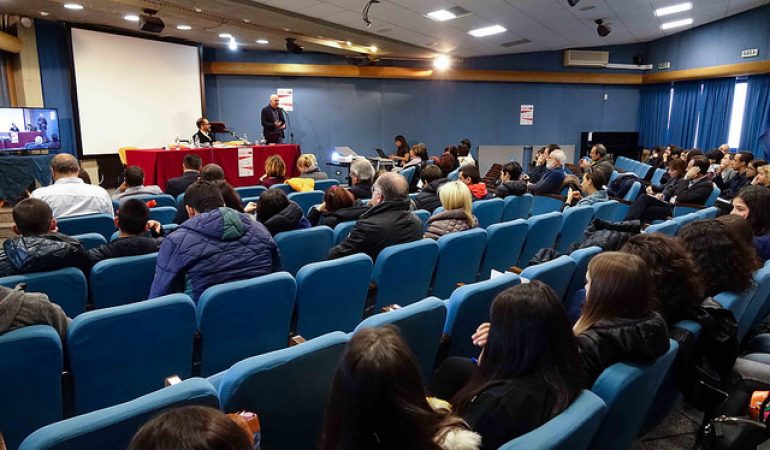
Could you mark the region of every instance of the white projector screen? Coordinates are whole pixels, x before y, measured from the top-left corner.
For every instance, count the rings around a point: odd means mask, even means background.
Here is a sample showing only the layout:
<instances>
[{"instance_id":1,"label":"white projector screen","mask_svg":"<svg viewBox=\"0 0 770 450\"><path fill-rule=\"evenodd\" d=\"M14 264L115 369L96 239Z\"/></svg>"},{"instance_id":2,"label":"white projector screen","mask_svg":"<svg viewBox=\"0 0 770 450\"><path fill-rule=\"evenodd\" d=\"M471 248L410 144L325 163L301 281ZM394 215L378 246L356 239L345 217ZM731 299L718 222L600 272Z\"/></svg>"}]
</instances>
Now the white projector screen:
<instances>
[{"instance_id":1,"label":"white projector screen","mask_svg":"<svg viewBox=\"0 0 770 450\"><path fill-rule=\"evenodd\" d=\"M189 140L196 130L195 122L202 114L201 82L199 52L197 47L74 28L72 28L72 45L83 156L117 154L120 147L157 148L170 145L176 137Z\"/></svg>"}]
</instances>

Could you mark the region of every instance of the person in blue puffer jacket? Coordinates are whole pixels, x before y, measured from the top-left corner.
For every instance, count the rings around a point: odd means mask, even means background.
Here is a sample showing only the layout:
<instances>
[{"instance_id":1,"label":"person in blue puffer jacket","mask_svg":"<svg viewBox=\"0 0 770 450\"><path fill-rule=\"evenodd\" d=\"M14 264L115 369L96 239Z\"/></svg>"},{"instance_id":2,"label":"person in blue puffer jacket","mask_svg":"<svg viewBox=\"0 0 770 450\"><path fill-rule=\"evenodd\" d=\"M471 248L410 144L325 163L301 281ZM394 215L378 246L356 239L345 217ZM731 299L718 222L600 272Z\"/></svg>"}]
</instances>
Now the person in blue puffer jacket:
<instances>
[{"instance_id":1,"label":"person in blue puffer jacket","mask_svg":"<svg viewBox=\"0 0 770 450\"><path fill-rule=\"evenodd\" d=\"M155 276L149 297L153 298L182 290L182 285L196 302L205 289L213 285L255 277L279 271L281 267L277 246L266 228L246 215L224 206L224 200L217 186L207 181L197 181L185 191L184 203L190 217L164 240L159 251Z\"/></svg>"}]
</instances>

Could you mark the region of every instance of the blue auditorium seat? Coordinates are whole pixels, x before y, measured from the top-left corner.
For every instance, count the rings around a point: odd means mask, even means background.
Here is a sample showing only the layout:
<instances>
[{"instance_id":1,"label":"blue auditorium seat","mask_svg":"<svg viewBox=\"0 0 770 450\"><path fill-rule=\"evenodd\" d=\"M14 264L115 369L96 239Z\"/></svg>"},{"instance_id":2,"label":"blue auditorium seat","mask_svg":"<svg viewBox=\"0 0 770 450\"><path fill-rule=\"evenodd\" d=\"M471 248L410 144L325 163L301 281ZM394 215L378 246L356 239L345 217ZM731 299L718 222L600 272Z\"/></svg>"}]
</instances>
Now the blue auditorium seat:
<instances>
[{"instance_id":1,"label":"blue auditorium seat","mask_svg":"<svg viewBox=\"0 0 770 450\"><path fill-rule=\"evenodd\" d=\"M535 195L533 198L533 204L531 214L532 217L549 213L562 211L561 210L564 204L561 198L557 196L555 197L544 195Z\"/></svg>"},{"instance_id":2,"label":"blue auditorium seat","mask_svg":"<svg viewBox=\"0 0 770 450\"><path fill-rule=\"evenodd\" d=\"M423 226L423 230L425 230L427 226L427 222L431 215L432 214L428 211L423 209L421 209L413 211L413 214L417 216L420 220Z\"/></svg>"},{"instance_id":3,"label":"blue auditorium seat","mask_svg":"<svg viewBox=\"0 0 770 450\"><path fill-rule=\"evenodd\" d=\"M479 280L489 279L492 270L503 272L516 265L528 231L527 221L523 219L517 219L506 222L503 222L489 226L486 230L487 234L487 241L479 272Z\"/></svg>"},{"instance_id":4,"label":"blue auditorium seat","mask_svg":"<svg viewBox=\"0 0 770 450\"><path fill-rule=\"evenodd\" d=\"M405 306L425 298L428 294L434 269L438 258L439 246L437 242L431 239L422 239L417 241L387 247L379 254L373 268L371 280L376 285L376 291L374 303L374 313L379 312L381 308L393 304ZM407 273L404 268L408 268Z\"/></svg>"},{"instance_id":5,"label":"blue auditorium seat","mask_svg":"<svg viewBox=\"0 0 770 450\"><path fill-rule=\"evenodd\" d=\"M646 233L661 233L673 237L676 235L677 227L677 222L672 219L670 220L662 221L662 222L648 226L644 231Z\"/></svg>"},{"instance_id":6,"label":"blue auditorium seat","mask_svg":"<svg viewBox=\"0 0 770 450\"><path fill-rule=\"evenodd\" d=\"M554 244L562 223L562 214L558 212L551 212L549 213L533 216L527 220L528 230L526 238L518 261L517 266L522 268L526 267L533 256L542 248L551 248Z\"/></svg>"},{"instance_id":7,"label":"blue auditorium seat","mask_svg":"<svg viewBox=\"0 0 770 450\"><path fill-rule=\"evenodd\" d=\"M641 191L641 183L637 181L633 183L623 198L623 200L630 202L634 202L639 195Z\"/></svg>"},{"instance_id":8,"label":"blue auditorium seat","mask_svg":"<svg viewBox=\"0 0 770 450\"><path fill-rule=\"evenodd\" d=\"M249 186L235 187L234 190L238 193L241 198L253 197L257 197L268 188L260 185L255 186Z\"/></svg>"},{"instance_id":9,"label":"blue auditorium seat","mask_svg":"<svg viewBox=\"0 0 770 450\"><path fill-rule=\"evenodd\" d=\"M673 219L677 225L677 232L686 225L690 223L698 220L702 220L700 216L695 213L687 213L687 214L674 217Z\"/></svg>"},{"instance_id":10,"label":"blue auditorium seat","mask_svg":"<svg viewBox=\"0 0 770 450\"><path fill-rule=\"evenodd\" d=\"M154 200L156 203L155 207L177 207L177 201L173 196L166 194L151 195L141 195L131 196L130 198L139 200L145 202L149 202Z\"/></svg>"},{"instance_id":11,"label":"blue auditorium seat","mask_svg":"<svg viewBox=\"0 0 770 450\"><path fill-rule=\"evenodd\" d=\"M505 204L504 200L499 198L494 198L490 199L473 202L472 207L473 214L478 219L480 228L486 228L491 225L499 223L501 220Z\"/></svg>"},{"instance_id":12,"label":"blue auditorium seat","mask_svg":"<svg viewBox=\"0 0 770 450\"><path fill-rule=\"evenodd\" d=\"M573 251L569 256L571 258L575 261L576 265L565 294L565 299L570 299L579 289L584 289L587 270L590 260L595 256L602 252L602 248L597 246L591 246Z\"/></svg>"},{"instance_id":13,"label":"blue auditorium seat","mask_svg":"<svg viewBox=\"0 0 770 450\"><path fill-rule=\"evenodd\" d=\"M66 217L57 219L57 225L60 232L71 236L93 232L101 234L105 239L109 239L116 229L113 216L109 214L92 214L72 217Z\"/></svg>"},{"instance_id":14,"label":"blue auditorium seat","mask_svg":"<svg viewBox=\"0 0 770 450\"><path fill-rule=\"evenodd\" d=\"M150 254L107 259L99 262L92 268L89 279L89 284L91 300L96 308L104 308L132 303L148 299L151 286L154 278L157 259L157 253Z\"/></svg>"},{"instance_id":15,"label":"blue auditorium seat","mask_svg":"<svg viewBox=\"0 0 770 450\"><path fill-rule=\"evenodd\" d=\"M184 378L191 377L193 342L195 331L195 306L190 298L183 294L174 294L133 304L86 312L80 315L69 325L67 343L69 365L73 378L75 413L80 414L124 402L163 387L165 378L174 375Z\"/></svg>"},{"instance_id":16,"label":"blue auditorium seat","mask_svg":"<svg viewBox=\"0 0 770 450\"><path fill-rule=\"evenodd\" d=\"M411 184L413 179L415 175L416 169L414 166L405 169L399 172L406 179L407 183Z\"/></svg>"},{"instance_id":17,"label":"blue auditorium seat","mask_svg":"<svg viewBox=\"0 0 770 450\"><path fill-rule=\"evenodd\" d=\"M184 207L184 193L182 193L178 195L176 199L176 205L175 205L177 208Z\"/></svg>"},{"instance_id":18,"label":"blue auditorium seat","mask_svg":"<svg viewBox=\"0 0 770 450\"><path fill-rule=\"evenodd\" d=\"M26 286L25 290L29 292L41 292L46 294L51 301L60 305L67 316L72 318L85 311L88 298L88 288L85 276L79 269L69 267L53 271L16 275L0 278L0 285L11 288L23 282Z\"/></svg>"},{"instance_id":19,"label":"blue auditorium seat","mask_svg":"<svg viewBox=\"0 0 770 450\"><path fill-rule=\"evenodd\" d=\"M594 211L593 219L599 219L611 221L616 217L616 212L620 205L619 201L613 200L607 201L594 203L592 206Z\"/></svg>"},{"instance_id":20,"label":"blue auditorium seat","mask_svg":"<svg viewBox=\"0 0 770 450\"><path fill-rule=\"evenodd\" d=\"M334 229L334 245L338 245L347 238L354 226L356 225L357 221L345 221L337 224Z\"/></svg>"},{"instance_id":21,"label":"blue auditorium seat","mask_svg":"<svg viewBox=\"0 0 770 450\"><path fill-rule=\"evenodd\" d=\"M92 233L87 233L71 236L81 242L81 243L86 251L96 248L107 243L105 237L98 233L90 232Z\"/></svg>"},{"instance_id":22,"label":"blue auditorium seat","mask_svg":"<svg viewBox=\"0 0 770 450\"><path fill-rule=\"evenodd\" d=\"M459 179L459 173L460 169L458 166L458 168L451 172L447 175L447 179L450 181L455 181Z\"/></svg>"},{"instance_id":23,"label":"blue auditorium seat","mask_svg":"<svg viewBox=\"0 0 770 450\"><path fill-rule=\"evenodd\" d=\"M288 194L289 200L296 202L302 210L304 215L307 215L311 207L323 203L324 199L324 192L319 190L313 190L315 191L301 192L295 192Z\"/></svg>"},{"instance_id":24,"label":"blue auditorium seat","mask_svg":"<svg viewBox=\"0 0 770 450\"><path fill-rule=\"evenodd\" d=\"M756 287L754 295L751 301L739 323L739 338L743 338L748 332L756 327L770 312L770 263L766 263L765 265L754 273L753 277Z\"/></svg>"},{"instance_id":25,"label":"blue auditorium seat","mask_svg":"<svg viewBox=\"0 0 770 450\"><path fill-rule=\"evenodd\" d=\"M532 209L533 201L533 196L530 194L526 194L519 196L511 195L504 198L504 202L505 204L501 220L502 222L518 219L527 219L529 216Z\"/></svg>"},{"instance_id":26,"label":"blue auditorium seat","mask_svg":"<svg viewBox=\"0 0 770 450\"><path fill-rule=\"evenodd\" d=\"M652 185L660 185L663 175L665 175L666 171L665 170L660 168L656 168L650 181Z\"/></svg>"},{"instance_id":27,"label":"blue auditorium seat","mask_svg":"<svg viewBox=\"0 0 770 450\"><path fill-rule=\"evenodd\" d=\"M439 253L433 276L431 295L444 299L448 298L456 288L458 283L473 283L476 279L481 261L486 245L487 235L484 229L475 228L470 230L446 234L438 239Z\"/></svg>"},{"instance_id":28,"label":"blue auditorium seat","mask_svg":"<svg viewBox=\"0 0 770 450\"><path fill-rule=\"evenodd\" d=\"M562 222L557 242L554 248L561 254L566 254L570 246L574 243L581 242L584 236L586 228L590 225L594 212L592 206L586 205L587 206L572 207L563 211L562 216Z\"/></svg>"},{"instance_id":29,"label":"blue auditorium seat","mask_svg":"<svg viewBox=\"0 0 770 450\"><path fill-rule=\"evenodd\" d=\"M737 321L740 322L757 289L756 284L743 292L737 292L725 291L714 296L714 300L724 307L732 311Z\"/></svg>"},{"instance_id":30,"label":"blue auditorium seat","mask_svg":"<svg viewBox=\"0 0 770 450\"><path fill-rule=\"evenodd\" d=\"M319 226L315 227L288 231L277 234L274 238L280 254L282 268L294 276L300 268L307 264L326 260L327 254L334 244L334 233L332 229L326 226Z\"/></svg>"},{"instance_id":31,"label":"blue auditorium seat","mask_svg":"<svg viewBox=\"0 0 770 450\"><path fill-rule=\"evenodd\" d=\"M227 412L244 410L257 412L263 425L262 448L289 450L305 450L315 448L319 438L335 371L348 339L345 333L337 331L316 338L292 347L249 358L239 362L222 374L210 378L218 386L221 409Z\"/></svg>"},{"instance_id":32,"label":"blue auditorium seat","mask_svg":"<svg viewBox=\"0 0 770 450\"><path fill-rule=\"evenodd\" d=\"M289 194L295 192L295 190L289 185L284 183L281 183L277 184L271 185L269 189L279 189L281 190L288 195Z\"/></svg>"},{"instance_id":33,"label":"blue auditorium seat","mask_svg":"<svg viewBox=\"0 0 770 450\"><path fill-rule=\"evenodd\" d=\"M324 192L332 186L339 186L339 182L335 179L327 179L325 180L316 180L314 184L314 188L315 190L319 190Z\"/></svg>"},{"instance_id":34,"label":"blue auditorium seat","mask_svg":"<svg viewBox=\"0 0 770 450\"><path fill-rule=\"evenodd\" d=\"M165 225L173 223L177 212L176 208L172 206L158 206L160 207L151 208L149 217L151 220L155 220L161 223L161 225Z\"/></svg>"},{"instance_id":35,"label":"blue auditorium seat","mask_svg":"<svg viewBox=\"0 0 770 450\"><path fill-rule=\"evenodd\" d=\"M695 214L699 216L703 220L714 219L718 216L719 210L717 207L712 206L701 209L695 211Z\"/></svg>"},{"instance_id":36,"label":"blue auditorium seat","mask_svg":"<svg viewBox=\"0 0 770 450\"><path fill-rule=\"evenodd\" d=\"M541 281L551 287L555 292L558 298L563 300L576 267L575 261L570 257L565 254L555 259L539 264L530 266L526 268L521 272L520 277L525 279Z\"/></svg>"},{"instance_id":37,"label":"blue auditorium seat","mask_svg":"<svg viewBox=\"0 0 770 450\"><path fill-rule=\"evenodd\" d=\"M338 330L347 332L352 331L362 318L372 271L372 260L365 254L360 253L337 259L309 264L299 270L296 276L297 288L296 304L297 322L295 331L307 340L328 332Z\"/></svg>"}]
</instances>

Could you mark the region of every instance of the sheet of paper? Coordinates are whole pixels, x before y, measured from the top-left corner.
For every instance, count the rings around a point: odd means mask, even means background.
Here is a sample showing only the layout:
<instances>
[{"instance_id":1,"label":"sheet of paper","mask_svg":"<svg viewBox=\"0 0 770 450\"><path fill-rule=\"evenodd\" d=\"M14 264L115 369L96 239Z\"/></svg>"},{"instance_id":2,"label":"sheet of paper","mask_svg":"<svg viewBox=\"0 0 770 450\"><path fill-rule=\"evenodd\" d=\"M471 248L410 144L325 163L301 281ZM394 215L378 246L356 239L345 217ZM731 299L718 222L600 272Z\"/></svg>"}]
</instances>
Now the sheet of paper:
<instances>
[{"instance_id":1,"label":"sheet of paper","mask_svg":"<svg viewBox=\"0 0 770 450\"><path fill-rule=\"evenodd\" d=\"M520 125L529 126L533 125L534 121L534 105L526 105L522 104L520 108Z\"/></svg>"},{"instance_id":2,"label":"sheet of paper","mask_svg":"<svg viewBox=\"0 0 770 450\"><path fill-rule=\"evenodd\" d=\"M276 93L279 98L279 106L285 110L289 112L293 112L293 89L287 89L277 89Z\"/></svg>"}]
</instances>

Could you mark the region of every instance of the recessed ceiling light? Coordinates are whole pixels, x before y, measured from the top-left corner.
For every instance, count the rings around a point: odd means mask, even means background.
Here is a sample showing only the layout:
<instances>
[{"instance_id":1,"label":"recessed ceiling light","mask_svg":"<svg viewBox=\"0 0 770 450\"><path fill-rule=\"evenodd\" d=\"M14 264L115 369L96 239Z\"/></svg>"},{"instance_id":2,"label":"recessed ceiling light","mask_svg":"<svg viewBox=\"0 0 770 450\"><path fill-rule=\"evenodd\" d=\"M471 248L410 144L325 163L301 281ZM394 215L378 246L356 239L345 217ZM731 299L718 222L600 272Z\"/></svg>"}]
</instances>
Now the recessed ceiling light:
<instances>
[{"instance_id":1,"label":"recessed ceiling light","mask_svg":"<svg viewBox=\"0 0 770 450\"><path fill-rule=\"evenodd\" d=\"M138 22L140 19L138 15L133 14L129 14L124 16L124 20L134 22Z\"/></svg>"},{"instance_id":2,"label":"recessed ceiling light","mask_svg":"<svg viewBox=\"0 0 770 450\"><path fill-rule=\"evenodd\" d=\"M508 30L500 25L494 25L492 26L486 27L472 30L467 33L475 37L484 37L505 32Z\"/></svg>"},{"instance_id":3,"label":"recessed ceiling light","mask_svg":"<svg viewBox=\"0 0 770 450\"><path fill-rule=\"evenodd\" d=\"M351 46L352 46L352 42L350 41L346 41L346 45Z\"/></svg>"},{"instance_id":4,"label":"recessed ceiling light","mask_svg":"<svg viewBox=\"0 0 770 450\"><path fill-rule=\"evenodd\" d=\"M451 64L451 59L446 55L440 55L434 59L433 64L434 68L438 69L439 70L445 70L449 68Z\"/></svg>"},{"instance_id":5,"label":"recessed ceiling light","mask_svg":"<svg viewBox=\"0 0 770 450\"><path fill-rule=\"evenodd\" d=\"M437 10L426 14L426 17L436 21L442 22L450 20L455 19L457 16L451 12L446 10Z\"/></svg>"},{"instance_id":6,"label":"recessed ceiling light","mask_svg":"<svg viewBox=\"0 0 770 450\"><path fill-rule=\"evenodd\" d=\"M236 40L234 39L230 39L228 46L229 49L234 51L238 49L238 44Z\"/></svg>"},{"instance_id":7,"label":"recessed ceiling light","mask_svg":"<svg viewBox=\"0 0 770 450\"><path fill-rule=\"evenodd\" d=\"M378 51L378 47L373 45L370 48L370 49L372 53L376 53Z\"/></svg>"},{"instance_id":8,"label":"recessed ceiling light","mask_svg":"<svg viewBox=\"0 0 770 450\"><path fill-rule=\"evenodd\" d=\"M665 23L661 25L661 29L664 30L690 25L694 22L692 18L686 18L688 19L684 19Z\"/></svg>"},{"instance_id":9,"label":"recessed ceiling light","mask_svg":"<svg viewBox=\"0 0 770 450\"><path fill-rule=\"evenodd\" d=\"M188 25L181 24L176 26L176 28L179 30L191 30L192 28L192 27Z\"/></svg>"},{"instance_id":10,"label":"recessed ceiling light","mask_svg":"<svg viewBox=\"0 0 770 450\"><path fill-rule=\"evenodd\" d=\"M261 45L265 45L269 43L269 41L264 39L260 39L256 40L256 43Z\"/></svg>"},{"instance_id":11,"label":"recessed ceiling light","mask_svg":"<svg viewBox=\"0 0 770 450\"><path fill-rule=\"evenodd\" d=\"M45 17L49 15L49 13L45 11L41 11L40 14L41 16Z\"/></svg>"},{"instance_id":12,"label":"recessed ceiling light","mask_svg":"<svg viewBox=\"0 0 770 450\"><path fill-rule=\"evenodd\" d=\"M71 10L83 10L84 8L82 5L74 3L68 3L63 5L64 7L65 8Z\"/></svg>"},{"instance_id":13,"label":"recessed ceiling light","mask_svg":"<svg viewBox=\"0 0 770 450\"><path fill-rule=\"evenodd\" d=\"M196 13L201 13L204 11L201 8L197 7L195 7L194 10Z\"/></svg>"},{"instance_id":14,"label":"recessed ceiling light","mask_svg":"<svg viewBox=\"0 0 770 450\"><path fill-rule=\"evenodd\" d=\"M219 37L225 39L232 39L233 36L231 34L227 33L223 33L219 34Z\"/></svg>"},{"instance_id":15,"label":"recessed ceiling light","mask_svg":"<svg viewBox=\"0 0 770 450\"><path fill-rule=\"evenodd\" d=\"M683 3L661 8L655 9L655 15L659 17L673 14L677 13L691 10L693 6L691 2Z\"/></svg>"}]
</instances>

